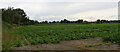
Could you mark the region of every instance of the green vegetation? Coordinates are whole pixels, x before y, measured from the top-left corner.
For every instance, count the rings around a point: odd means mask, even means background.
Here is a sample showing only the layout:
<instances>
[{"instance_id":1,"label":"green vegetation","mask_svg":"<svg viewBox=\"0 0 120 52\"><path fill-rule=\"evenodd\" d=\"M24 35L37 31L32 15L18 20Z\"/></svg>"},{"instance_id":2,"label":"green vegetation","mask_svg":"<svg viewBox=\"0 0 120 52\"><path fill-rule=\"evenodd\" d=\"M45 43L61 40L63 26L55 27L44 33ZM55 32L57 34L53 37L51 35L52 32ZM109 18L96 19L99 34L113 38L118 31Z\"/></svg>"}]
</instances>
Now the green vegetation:
<instances>
[{"instance_id":1,"label":"green vegetation","mask_svg":"<svg viewBox=\"0 0 120 52\"><path fill-rule=\"evenodd\" d=\"M17 26L16 25L12 25L3 21L2 24L2 48L3 50L10 49L15 46L14 40L15 41L14 37L15 37L12 33L10 36L9 32L14 29L12 28Z\"/></svg>"},{"instance_id":2,"label":"green vegetation","mask_svg":"<svg viewBox=\"0 0 120 52\"><path fill-rule=\"evenodd\" d=\"M99 46L103 44L101 43L97 43L99 44L84 44L83 47L88 47Z\"/></svg>"},{"instance_id":3,"label":"green vegetation","mask_svg":"<svg viewBox=\"0 0 120 52\"><path fill-rule=\"evenodd\" d=\"M117 32L116 34L114 34L107 36L103 37L103 41L106 42L119 43L120 45L120 36Z\"/></svg>"},{"instance_id":4,"label":"green vegetation","mask_svg":"<svg viewBox=\"0 0 120 52\"><path fill-rule=\"evenodd\" d=\"M16 39L16 45L17 47L22 46L22 44L19 38L19 36L17 36Z\"/></svg>"},{"instance_id":5,"label":"green vegetation","mask_svg":"<svg viewBox=\"0 0 120 52\"><path fill-rule=\"evenodd\" d=\"M14 41L13 37L14 39L14 35L12 35L9 45L11 47L15 46L14 45L13 39Z\"/></svg>"},{"instance_id":6,"label":"green vegetation","mask_svg":"<svg viewBox=\"0 0 120 52\"><path fill-rule=\"evenodd\" d=\"M102 20L98 19L97 21L93 22L89 22L85 21L82 19L80 19L76 21L70 21L66 19L59 21L55 21L51 22L45 21L39 22L35 20L30 20L26 13L25 14L24 10L19 8L15 9L12 7L8 7L8 9L2 9L2 29L3 27L2 32L2 43L3 49L7 49L10 48L10 49L16 46L17 47L22 46L22 42L21 41L23 40L24 45L28 45L29 44L28 42L33 45L47 43L58 43L63 40L71 40L86 39L90 37L92 38L97 37L102 37L102 38L104 42L108 42L120 44L120 37L118 27L119 22L120 24L120 20L112 20L110 21L106 20ZM92 46L90 45L86 45L87 47ZM101 45L102 44L98 44L96 45ZM97 44L93 44L95 45ZM12 30L14 31L11 31ZM25 40L26 39L28 40Z\"/></svg>"},{"instance_id":7,"label":"green vegetation","mask_svg":"<svg viewBox=\"0 0 120 52\"><path fill-rule=\"evenodd\" d=\"M22 35L24 35L27 40L33 45L43 43L58 43L63 40L74 40L81 39L85 39L89 37L93 37L92 38L96 37L100 36L98 37L103 37L103 41L106 42L120 43L120 38L119 38L120 36L118 34L118 23L107 23L103 24L43 24L37 25L25 26L19 27L10 33L12 33Z\"/></svg>"},{"instance_id":8,"label":"green vegetation","mask_svg":"<svg viewBox=\"0 0 120 52\"><path fill-rule=\"evenodd\" d=\"M87 47L91 47L103 45L103 43L95 43L93 44L89 44L77 45L77 47L82 48Z\"/></svg>"},{"instance_id":9,"label":"green vegetation","mask_svg":"<svg viewBox=\"0 0 120 52\"><path fill-rule=\"evenodd\" d=\"M28 45L27 41L25 40L24 39L24 44L27 45Z\"/></svg>"}]
</instances>

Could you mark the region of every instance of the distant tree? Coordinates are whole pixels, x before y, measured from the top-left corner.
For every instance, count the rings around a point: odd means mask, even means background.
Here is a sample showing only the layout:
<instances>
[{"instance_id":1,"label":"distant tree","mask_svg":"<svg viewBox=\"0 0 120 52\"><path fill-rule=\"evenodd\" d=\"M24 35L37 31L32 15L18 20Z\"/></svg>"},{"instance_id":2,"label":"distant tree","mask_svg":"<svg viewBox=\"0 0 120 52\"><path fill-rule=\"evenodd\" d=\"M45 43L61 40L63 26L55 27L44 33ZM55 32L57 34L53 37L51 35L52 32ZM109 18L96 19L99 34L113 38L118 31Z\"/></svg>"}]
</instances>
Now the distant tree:
<instances>
[{"instance_id":1,"label":"distant tree","mask_svg":"<svg viewBox=\"0 0 120 52\"><path fill-rule=\"evenodd\" d=\"M47 23L51 23L53 22L49 22Z\"/></svg>"},{"instance_id":2,"label":"distant tree","mask_svg":"<svg viewBox=\"0 0 120 52\"><path fill-rule=\"evenodd\" d=\"M45 21L45 23L48 23L48 21Z\"/></svg>"},{"instance_id":3,"label":"distant tree","mask_svg":"<svg viewBox=\"0 0 120 52\"><path fill-rule=\"evenodd\" d=\"M43 21L40 23L48 23L48 21Z\"/></svg>"},{"instance_id":4,"label":"distant tree","mask_svg":"<svg viewBox=\"0 0 120 52\"><path fill-rule=\"evenodd\" d=\"M77 23L83 23L83 19L79 19L78 21L77 19Z\"/></svg>"},{"instance_id":5,"label":"distant tree","mask_svg":"<svg viewBox=\"0 0 120 52\"><path fill-rule=\"evenodd\" d=\"M66 19L63 20L61 20L61 23L69 23L71 22Z\"/></svg>"},{"instance_id":6,"label":"distant tree","mask_svg":"<svg viewBox=\"0 0 120 52\"><path fill-rule=\"evenodd\" d=\"M108 23L108 21L106 20L101 20L101 23Z\"/></svg>"},{"instance_id":7,"label":"distant tree","mask_svg":"<svg viewBox=\"0 0 120 52\"><path fill-rule=\"evenodd\" d=\"M58 21L56 21L56 23L61 23Z\"/></svg>"},{"instance_id":8,"label":"distant tree","mask_svg":"<svg viewBox=\"0 0 120 52\"><path fill-rule=\"evenodd\" d=\"M95 22L97 23L101 23L101 20L99 19Z\"/></svg>"},{"instance_id":9,"label":"distant tree","mask_svg":"<svg viewBox=\"0 0 120 52\"><path fill-rule=\"evenodd\" d=\"M89 22L85 20L83 23L86 24Z\"/></svg>"},{"instance_id":10,"label":"distant tree","mask_svg":"<svg viewBox=\"0 0 120 52\"><path fill-rule=\"evenodd\" d=\"M54 23L56 23L56 21L51 22Z\"/></svg>"}]
</instances>

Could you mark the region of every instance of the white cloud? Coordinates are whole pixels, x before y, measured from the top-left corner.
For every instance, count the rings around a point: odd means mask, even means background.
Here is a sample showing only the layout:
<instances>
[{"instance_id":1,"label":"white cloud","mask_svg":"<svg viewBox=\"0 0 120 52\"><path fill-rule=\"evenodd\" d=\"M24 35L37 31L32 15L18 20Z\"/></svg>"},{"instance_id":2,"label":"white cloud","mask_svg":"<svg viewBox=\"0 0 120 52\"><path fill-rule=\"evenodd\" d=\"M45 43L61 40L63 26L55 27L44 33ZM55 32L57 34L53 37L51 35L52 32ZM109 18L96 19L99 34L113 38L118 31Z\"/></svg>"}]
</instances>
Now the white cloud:
<instances>
[{"instance_id":1,"label":"white cloud","mask_svg":"<svg viewBox=\"0 0 120 52\"><path fill-rule=\"evenodd\" d=\"M47 0L45 0L47 2L40 2L44 0L25 0L23 1L25 2L21 2L24 0L15 0L11 1L10 0L6 2L5 1L1 2L0 3L0 8L5 8L3 7L7 8L8 6L12 6L12 7L24 9L24 10L30 18L31 19L42 21L45 20L51 21L56 20L60 20L65 18L67 19L74 20L78 20L76 19L82 18L88 20L94 20L98 18L98 16L100 20L100 18L103 19L103 18L110 19L114 19L112 18L116 19L113 17L117 16L116 11L117 11L116 9L118 8L114 9L113 8L117 7L118 3L117 4L118 0L115 0L114 1L115 2L109 2L109 1L113 1L114 0L111 0L107 1L109 0L103 0L105 1L101 0L97 1L94 0L90 0L91 1L90 3L89 0L86 0L88 1L83 0L85 1L81 0L75 0L80 2L73 2L72 3L73 0L69 0L70 2L69 3L68 0L65 0L64 1L66 2L62 2L63 1L63 0L61 0L61 2L50 2ZM59 0L55 0L57 1ZM95 2L91 2L93 1ZM111 10L111 14L110 12ZM93 18L90 18L91 17Z\"/></svg>"},{"instance_id":2,"label":"white cloud","mask_svg":"<svg viewBox=\"0 0 120 52\"><path fill-rule=\"evenodd\" d=\"M89 11L85 12L72 15L70 16L72 17L76 17L77 19L82 18L89 21L100 19L104 19L113 20L118 19L118 8L116 7L117 8L113 8L101 10L97 10Z\"/></svg>"},{"instance_id":3,"label":"white cloud","mask_svg":"<svg viewBox=\"0 0 120 52\"><path fill-rule=\"evenodd\" d=\"M4 0L0 0L3 2L118 2L120 0L6 0L8 1Z\"/></svg>"},{"instance_id":4,"label":"white cloud","mask_svg":"<svg viewBox=\"0 0 120 52\"><path fill-rule=\"evenodd\" d=\"M97 19L101 19L114 20L118 20L118 10L117 9L119 8L115 7L117 8L113 8L102 10L96 10L84 12L70 15L64 16L42 16L38 18L42 20L42 21L46 20L51 21L65 19L74 20L83 19L89 21L96 21Z\"/></svg>"}]
</instances>

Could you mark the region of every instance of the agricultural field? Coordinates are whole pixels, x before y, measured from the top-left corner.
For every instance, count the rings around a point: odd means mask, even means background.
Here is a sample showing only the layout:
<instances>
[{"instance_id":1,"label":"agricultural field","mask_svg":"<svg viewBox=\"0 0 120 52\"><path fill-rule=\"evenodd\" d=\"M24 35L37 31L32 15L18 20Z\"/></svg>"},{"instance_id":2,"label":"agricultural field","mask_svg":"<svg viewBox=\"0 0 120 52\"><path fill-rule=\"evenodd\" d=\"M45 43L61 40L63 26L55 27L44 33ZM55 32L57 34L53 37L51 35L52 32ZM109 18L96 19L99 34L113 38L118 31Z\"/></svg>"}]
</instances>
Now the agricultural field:
<instances>
[{"instance_id":1,"label":"agricultural field","mask_svg":"<svg viewBox=\"0 0 120 52\"><path fill-rule=\"evenodd\" d=\"M5 47L10 47L11 49L13 48L14 50L14 47L22 47L24 44L24 46L31 45L46 44L52 43L53 44L59 44L61 41L66 40L77 40L90 38L101 37L103 42L110 42L116 44L120 44L120 37L118 27L118 23L104 23L100 24L44 24L34 25L24 26L18 27L15 29L9 32L11 35L11 37L9 37L7 36L3 41L3 45L2 43L3 49L8 49ZM97 45L102 45L100 44L94 44ZM9 43L8 45L8 41L9 39ZM91 45L90 43L89 45Z\"/></svg>"}]
</instances>

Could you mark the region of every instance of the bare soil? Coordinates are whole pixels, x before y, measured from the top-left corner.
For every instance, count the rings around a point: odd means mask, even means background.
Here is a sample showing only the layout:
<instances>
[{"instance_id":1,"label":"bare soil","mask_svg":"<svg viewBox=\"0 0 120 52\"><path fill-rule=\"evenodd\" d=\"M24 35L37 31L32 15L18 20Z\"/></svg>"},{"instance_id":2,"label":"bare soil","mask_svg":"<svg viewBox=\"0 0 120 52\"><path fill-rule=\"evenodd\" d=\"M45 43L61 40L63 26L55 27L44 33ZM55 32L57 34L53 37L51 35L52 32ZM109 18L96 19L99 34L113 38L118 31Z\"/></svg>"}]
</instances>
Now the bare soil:
<instances>
[{"instance_id":1,"label":"bare soil","mask_svg":"<svg viewBox=\"0 0 120 52\"><path fill-rule=\"evenodd\" d=\"M97 38L92 38L77 40L73 40L61 41L60 43L56 44L44 44L34 45L30 45L19 47L15 47L14 51L15 50L119 50L120 48L120 46L117 44L107 43L103 43L101 37L95 37ZM98 45L89 47L85 47L82 45L93 44L100 44L98 43L102 43L102 45Z\"/></svg>"}]
</instances>

